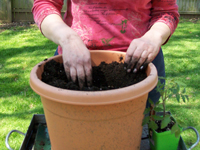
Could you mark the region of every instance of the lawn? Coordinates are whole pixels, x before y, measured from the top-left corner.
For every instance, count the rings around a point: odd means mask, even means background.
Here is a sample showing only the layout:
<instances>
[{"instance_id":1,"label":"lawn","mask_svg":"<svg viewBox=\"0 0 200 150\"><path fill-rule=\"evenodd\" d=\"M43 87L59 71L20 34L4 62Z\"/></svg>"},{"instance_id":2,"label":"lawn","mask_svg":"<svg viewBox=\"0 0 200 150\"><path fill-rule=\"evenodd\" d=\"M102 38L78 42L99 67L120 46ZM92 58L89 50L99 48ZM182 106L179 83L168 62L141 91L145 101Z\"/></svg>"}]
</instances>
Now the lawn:
<instances>
[{"instance_id":1,"label":"lawn","mask_svg":"<svg viewBox=\"0 0 200 150\"><path fill-rule=\"evenodd\" d=\"M2 27L0 30L0 52L1 56L0 63L0 150L6 150L5 142L5 138L9 131L16 129L26 133L33 114L43 114L43 108L39 96L33 92L29 85L29 77L31 69L38 63L47 58L53 56L57 45L47 39L43 36L35 25L28 25L24 26L15 26L7 29ZM162 47L165 56L166 70L167 78L179 81L185 84L185 87L190 98L189 102L183 103L184 102L177 103L175 99L172 99L168 101L167 107L177 119L183 127L192 126L196 128L200 133L200 77L200 53L198 48L200 48L200 20L192 19L183 19L182 17L177 29L167 44ZM19 149L23 141L24 136L16 133L13 133L10 139L10 144L15 150ZM190 145L195 142L196 138L194 133L190 131L187 131L181 134L186 144ZM193 149L196 150L200 150L200 144Z\"/></svg>"}]
</instances>

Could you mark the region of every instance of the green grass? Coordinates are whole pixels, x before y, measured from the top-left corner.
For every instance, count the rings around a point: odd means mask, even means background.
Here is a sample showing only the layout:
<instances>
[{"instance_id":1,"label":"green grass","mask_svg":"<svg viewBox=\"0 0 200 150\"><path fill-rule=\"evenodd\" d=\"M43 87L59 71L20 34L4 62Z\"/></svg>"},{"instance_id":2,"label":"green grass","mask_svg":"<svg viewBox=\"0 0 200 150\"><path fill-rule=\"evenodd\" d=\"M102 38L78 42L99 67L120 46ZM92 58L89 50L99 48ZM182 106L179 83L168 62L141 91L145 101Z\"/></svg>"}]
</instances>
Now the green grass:
<instances>
[{"instance_id":1,"label":"green grass","mask_svg":"<svg viewBox=\"0 0 200 150\"><path fill-rule=\"evenodd\" d=\"M34 92L32 90L29 85L29 77L31 69L38 63L47 58L53 56L54 53L57 46L42 35L36 26L32 25L28 26L19 26L0 30L0 72L0 150L6 150L5 142L5 138L9 131L16 129L26 133L33 114L43 114L43 108L39 96ZM199 79L200 71L200 54L199 50L200 46L200 20L193 22L187 19L181 19L177 29L167 44L162 47L165 56L166 70L167 78L174 79L185 84L187 92L190 97L190 101L186 103L181 102L177 103L174 98L168 102L167 107L180 123L183 127L190 126L194 126L200 133L200 77ZM19 149L23 141L24 136L14 133L13 133L10 139L10 144L15 150ZM191 131L185 131L182 135L186 144L189 145L196 141L195 134ZM196 150L200 150L200 144L193 149Z\"/></svg>"},{"instance_id":2,"label":"green grass","mask_svg":"<svg viewBox=\"0 0 200 150\"><path fill-rule=\"evenodd\" d=\"M5 143L5 137L11 130L16 129L26 133L31 120L33 114L42 114L43 110L41 102L39 96L33 92L29 85L29 77L31 69L38 63L46 58L51 57L54 53L57 46L42 35L36 26L31 25L31 26L22 27L20 26L4 30L0 34L0 52L1 56L0 63L0 134L0 150L6 150ZM19 149L23 141L24 136L14 133L13 134L10 139L10 144L14 149Z\"/></svg>"},{"instance_id":3,"label":"green grass","mask_svg":"<svg viewBox=\"0 0 200 150\"><path fill-rule=\"evenodd\" d=\"M171 79L175 79L175 80L185 84L186 89L190 99L189 102L183 103L184 102L177 103L175 99L173 100L168 100L167 107L175 117L176 119L183 127L191 126L195 127L200 133L200 74L200 51L199 53L200 45L200 21L198 20L194 23L190 21L185 19L181 19L177 29L173 35L168 43L162 47L164 52L165 61L166 67L166 74L167 78ZM188 146L196 141L196 137L193 131L188 130L181 134L185 142ZM200 150L200 143L199 145L193 149L195 150Z\"/></svg>"}]
</instances>

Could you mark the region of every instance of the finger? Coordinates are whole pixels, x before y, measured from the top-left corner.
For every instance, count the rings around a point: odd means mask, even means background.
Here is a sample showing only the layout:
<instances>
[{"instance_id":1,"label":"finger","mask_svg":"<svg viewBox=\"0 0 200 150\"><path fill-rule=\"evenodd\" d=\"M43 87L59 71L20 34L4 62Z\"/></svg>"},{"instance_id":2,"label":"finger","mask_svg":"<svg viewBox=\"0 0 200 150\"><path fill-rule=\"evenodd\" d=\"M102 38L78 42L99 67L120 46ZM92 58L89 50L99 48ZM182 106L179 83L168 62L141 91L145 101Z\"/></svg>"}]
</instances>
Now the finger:
<instances>
[{"instance_id":1,"label":"finger","mask_svg":"<svg viewBox=\"0 0 200 150\"><path fill-rule=\"evenodd\" d=\"M92 72L91 57L89 52L88 50L88 55L85 56L84 59L85 57L85 62L83 68L84 66L85 75L85 79L87 83L87 86L90 87L92 86Z\"/></svg>"},{"instance_id":2,"label":"finger","mask_svg":"<svg viewBox=\"0 0 200 150\"><path fill-rule=\"evenodd\" d=\"M138 61L133 71L133 72L137 72L141 66L147 59L148 55L148 51L146 50L144 50L141 55L141 56Z\"/></svg>"},{"instance_id":3,"label":"finger","mask_svg":"<svg viewBox=\"0 0 200 150\"><path fill-rule=\"evenodd\" d=\"M150 53L144 62L141 66L140 69L142 70L146 70L146 68L147 68L149 63L152 62L154 57L152 53Z\"/></svg>"},{"instance_id":4,"label":"finger","mask_svg":"<svg viewBox=\"0 0 200 150\"><path fill-rule=\"evenodd\" d=\"M131 64L132 57L137 47L136 46L133 42L132 42L128 49L127 50L125 58L125 61L124 61L126 65L125 66L125 70L126 68L128 73L129 72L131 71L131 67L130 62Z\"/></svg>"},{"instance_id":5,"label":"finger","mask_svg":"<svg viewBox=\"0 0 200 150\"><path fill-rule=\"evenodd\" d=\"M70 73L70 69L69 65L66 64L66 65L63 63L66 75L68 80L70 81L71 80Z\"/></svg>"},{"instance_id":6,"label":"finger","mask_svg":"<svg viewBox=\"0 0 200 150\"><path fill-rule=\"evenodd\" d=\"M70 67L70 76L73 82L75 83L76 82L77 74L76 69L74 67Z\"/></svg>"},{"instance_id":7,"label":"finger","mask_svg":"<svg viewBox=\"0 0 200 150\"><path fill-rule=\"evenodd\" d=\"M138 62L141 57L143 50L142 49L138 47L135 51L133 55L132 54L132 58L129 64L128 65L128 69L130 69L134 71L132 72L137 72L136 66Z\"/></svg>"},{"instance_id":8,"label":"finger","mask_svg":"<svg viewBox=\"0 0 200 150\"><path fill-rule=\"evenodd\" d=\"M156 56L152 54L154 53L149 53L147 60L148 63L152 62L155 57Z\"/></svg>"},{"instance_id":9,"label":"finger","mask_svg":"<svg viewBox=\"0 0 200 150\"><path fill-rule=\"evenodd\" d=\"M85 74L84 67L80 65L77 67L77 75L80 89L82 89L84 85L85 81Z\"/></svg>"},{"instance_id":10,"label":"finger","mask_svg":"<svg viewBox=\"0 0 200 150\"><path fill-rule=\"evenodd\" d=\"M93 86L92 85L92 67L90 66L84 67L85 69L85 74L88 88L89 87Z\"/></svg>"},{"instance_id":11,"label":"finger","mask_svg":"<svg viewBox=\"0 0 200 150\"><path fill-rule=\"evenodd\" d=\"M133 57L134 54L134 53L130 56L126 56L130 58L127 59L129 59L126 63L125 61L126 65L127 66L125 66L127 70L127 72L131 72L131 71L134 67L137 62L137 59L134 55Z\"/></svg>"},{"instance_id":12,"label":"finger","mask_svg":"<svg viewBox=\"0 0 200 150\"><path fill-rule=\"evenodd\" d=\"M138 60L138 58L134 57L133 56L130 62L127 67L127 72L131 72L131 70L133 70ZM135 71L134 70L134 72L135 72Z\"/></svg>"},{"instance_id":13,"label":"finger","mask_svg":"<svg viewBox=\"0 0 200 150\"><path fill-rule=\"evenodd\" d=\"M142 65L141 64L140 70L146 70L146 68L147 68L149 63L145 61Z\"/></svg>"}]
</instances>

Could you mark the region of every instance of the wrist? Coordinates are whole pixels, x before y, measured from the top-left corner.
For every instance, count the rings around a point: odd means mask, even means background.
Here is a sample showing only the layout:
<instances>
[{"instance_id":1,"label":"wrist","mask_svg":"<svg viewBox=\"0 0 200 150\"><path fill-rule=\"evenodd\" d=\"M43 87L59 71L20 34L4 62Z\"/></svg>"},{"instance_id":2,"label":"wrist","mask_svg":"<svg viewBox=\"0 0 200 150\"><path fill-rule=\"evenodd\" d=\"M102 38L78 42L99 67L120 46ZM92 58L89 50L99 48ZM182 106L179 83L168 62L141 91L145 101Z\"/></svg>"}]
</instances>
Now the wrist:
<instances>
[{"instance_id":1,"label":"wrist","mask_svg":"<svg viewBox=\"0 0 200 150\"><path fill-rule=\"evenodd\" d=\"M66 45L67 44L68 44L74 40L80 38L79 36L75 31L65 30L65 31L61 33L58 39L58 44L62 47Z\"/></svg>"},{"instance_id":2,"label":"wrist","mask_svg":"<svg viewBox=\"0 0 200 150\"><path fill-rule=\"evenodd\" d=\"M41 25L41 29L44 35L49 39L55 43L62 46L66 44L66 42L69 42L71 38L72 39L79 37L77 33L66 24L65 24L60 16L56 15L57 14L54 14L47 16L43 21Z\"/></svg>"},{"instance_id":3,"label":"wrist","mask_svg":"<svg viewBox=\"0 0 200 150\"><path fill-rule=\"evenodd\" d=\"M158 22L154 24L150 29L144 36L146 36L155 42L160 44L160 46L166 42L170 36L171 32L169 27L165 24L161 22Z\"/></svg>"},{"instance_id":4,"label":"wrist","mask_svg":"<svg viewBox=\"0 0 200 150\"><path fill-rule=\"evenodd\" d=\"M149 40L149 42L150 40L152 44L153 43L159 46L159 48L162 44L163 40L162 34L155 30L150 30L144 34L143 37L144 38Z\"/></svg>"}]
</instances>

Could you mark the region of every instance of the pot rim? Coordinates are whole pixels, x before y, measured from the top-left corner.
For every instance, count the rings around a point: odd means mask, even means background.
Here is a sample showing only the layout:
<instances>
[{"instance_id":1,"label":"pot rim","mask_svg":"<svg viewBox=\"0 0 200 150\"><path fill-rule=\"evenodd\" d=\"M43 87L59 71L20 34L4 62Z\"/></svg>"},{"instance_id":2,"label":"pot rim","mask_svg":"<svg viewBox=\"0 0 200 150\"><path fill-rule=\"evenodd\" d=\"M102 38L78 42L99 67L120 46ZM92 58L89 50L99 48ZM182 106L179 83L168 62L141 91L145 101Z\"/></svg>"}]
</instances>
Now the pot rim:
<instances>
[{"instance_id":1,"label":"pot rim","mask_svg":"<svg viewBox=\"0 0 200 150\"><path fill-rule=\"evenodd\" d=\"M50 58L37 64L31 71L30 78L30 85L33 90L42 97L43 97L50 100L56 101L62 103L77 105L104 105L125 102L131 99L140 97L144 95L149 93L157 84L158 79L156 67L151 63L149 64L146 72L149 74L144 80L140 82L133 85L117 89L108 90L102 91L77 91L73 90L63 89L49 85L43 82L39 79L37 75L37 71L42 65L51 60L57 58L62 57L61 55L57 55ZM90 51L90 53L96 53L94 52L101 53L116 53L125 55L125 52L112 51L106 50L93 50L95 51ZM58 96L59 93L59 98Z\"/></svg>"}]
</instances>

